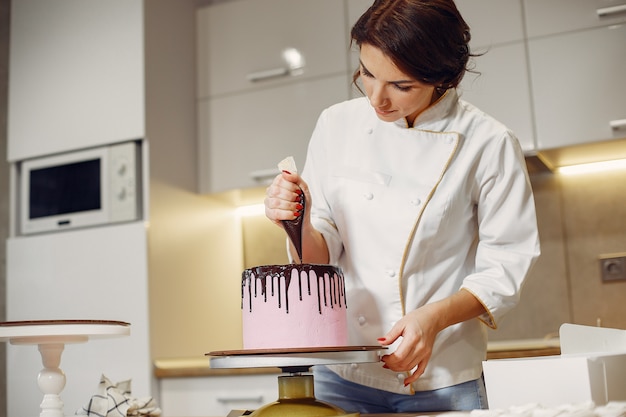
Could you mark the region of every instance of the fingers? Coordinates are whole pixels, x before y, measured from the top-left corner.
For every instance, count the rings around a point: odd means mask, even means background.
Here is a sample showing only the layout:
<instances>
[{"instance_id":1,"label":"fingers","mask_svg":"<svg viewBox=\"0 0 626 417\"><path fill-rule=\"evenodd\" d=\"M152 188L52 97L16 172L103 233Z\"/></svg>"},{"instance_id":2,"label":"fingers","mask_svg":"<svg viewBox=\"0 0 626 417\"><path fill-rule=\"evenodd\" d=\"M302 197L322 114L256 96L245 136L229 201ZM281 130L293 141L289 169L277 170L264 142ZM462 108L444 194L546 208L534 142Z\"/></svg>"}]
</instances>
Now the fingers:
<instances>
[{"instance_id":1,"label":"fingers","mask_svg":"<svg viewBox=\"0 0 626 417\"><path fill-rule=\"evenodd\" d=\"M388 346L395 342L401 335L402 337L403 329L399 324L396 324L386 335L377 339L378 342L383 346Z\"/></svg>"},{"instance_id":2,"label":"fingers","mask_svg":"<svg viewBox=\"0 0 626 417\"><path fill-rule=\"evenodd\" d=\"M411 372L404 381L405 385L410 384L418 379L424 372L432 353L434 339L429 338L414 325L418 321L406 319L406 317L394 325L390 331L384 336L378 339L379 343L384 346L390 345L399 340L399 344L394 352L388 355L384 355L381 359L384 364L383 367L391 370L395 372Z\"/></svg>"},{"instance_id":3,"label":"fingers","mask_svg":"<svg viewBox=\"0 0 626 417\"><path fill-rule=\"evenodd\" d=\"M289 173L285 171L275 177L272 183L266 190L266 197L264 201L266 217L276 223L280 223L281 220L291 220L300 215L303 207L299 202L299 195L303 193L298 182L305 184L298 175Z\"/></svg>"},{"instance_id":4,"label":"fingers","mask_svg":"<svg viewBox=\"0 0 626 417\"><path fill-rule=\"evenodd\" d=\"M381 359L384 363L383 367L391 370L395 372L410 372L410 374L404 381L404 385L406 386L416 381L424 372L430 357L430 354L423 355L419 352L411 352L406 357L399 347L395 352L389 355L385 355Z\"/></svg>"},{"instance_id":5,"label":"fingers","mask_svg":"<svg viewBox=\"0 0 626 417\"><path fill-rule=\"evenodd\" d=\"M425 363L422 367L422 364L418 364L417 368L414 371L411 375L404 380L404 385L407 386L411 384L417 380L424 372L425 368Z\"/></svg>"},{"instance_id":6,"label":"fingers","mask_svg":"<svg viewBox=\"0 0 626 417\"><path fill-rule=\"evenodd\" d=\"M384 363L386 368L400 372L410 371L430 356L427 351L418 345L413 344L409 345L406 341L403 341L394 352L388 355L384 355L381 359Z\"/></svg>"}]
</instances>

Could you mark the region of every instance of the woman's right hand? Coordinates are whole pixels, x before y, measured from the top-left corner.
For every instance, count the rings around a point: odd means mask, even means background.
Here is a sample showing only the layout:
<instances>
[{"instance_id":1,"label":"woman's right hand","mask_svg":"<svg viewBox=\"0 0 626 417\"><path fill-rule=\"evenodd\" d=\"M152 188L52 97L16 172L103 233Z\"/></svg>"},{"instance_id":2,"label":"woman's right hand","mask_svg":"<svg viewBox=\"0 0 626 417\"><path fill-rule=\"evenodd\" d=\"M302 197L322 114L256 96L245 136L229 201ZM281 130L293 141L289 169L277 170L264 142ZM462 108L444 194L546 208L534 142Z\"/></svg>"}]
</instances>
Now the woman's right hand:
<instances>
[{"instance_id":1,"label":"woman's right hand","mask_svg":"<svg viewBox=\"0 0 626 417\"><path fill-rule=\"evenodd\" d=\"M266 217L284 229L282 220L293 220L297 217L302 216L302 262L325 264L329 262L329 252L323 235L312 226L311 221L310 208L312 203L308 185L299 175L284 171L275 177L272 183L266 190L266 197L264 201ZM290 244L292 257L296 259L297 255L294 246ZM303 208L299 201L299 197L303 193L305 203Z\"/></svg>"},{"instance_id":2,"label":"woman's right hand","mask_svg":"<svg viewBox=\"0 0 626 417\"><path fill-rule=\"evenodd\" d=\"M303 210L304 207L299 203L299 196L304 193L305 201L305 205L309 205L311 200L307 185L298 174L294 174L284 171L275 177L271 185L266 188L266 197L264 201L266 217L276 224L282 227L281 221L286 220L293 220L299 216L305 215L304 223L310 222L309 210Z\"/></svg>"}]
</instances>

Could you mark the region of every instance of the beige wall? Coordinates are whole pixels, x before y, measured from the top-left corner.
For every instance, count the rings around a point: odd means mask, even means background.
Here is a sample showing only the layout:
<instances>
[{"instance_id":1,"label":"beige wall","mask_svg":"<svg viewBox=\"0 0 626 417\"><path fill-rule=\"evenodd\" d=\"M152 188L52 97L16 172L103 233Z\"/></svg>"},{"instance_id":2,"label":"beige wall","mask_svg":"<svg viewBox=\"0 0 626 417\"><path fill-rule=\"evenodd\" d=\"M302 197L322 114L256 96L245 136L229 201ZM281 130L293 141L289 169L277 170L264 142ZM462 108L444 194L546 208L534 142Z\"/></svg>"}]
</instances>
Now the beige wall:
<instances>
[{"instance_id":1,"label":"beige wall","mask_svg":"<svg viewBox=\"0 0 626 417\"><path fill-rule=\"evenodd\" d=\"M562 186L563 224L565 233L566 257L567 271L571 289L572 316L574 321L581 324L595 324L598 318L603 326L626 329L626 282L601 283L600 270L597 255L626 252L626 171L598 174L591 174L581 177L564 177L561 182Z\"/></svg>"},{"instance_id":2,"label":"beige wall","mask_svg":"<svg viewBox=\"0 0 626 417\"><path fill-rule=\"evenodd\" d=\"M558 327L564 322L595 326L599 320L603 326L626 329L626 282L602 283L598 256L604 254L626 252L626 170L567 177L556 174L533 175L532 182L535 195L542 246L542 253L526 284L520 305L503 320L500 329L489 334L492 340L542 337L551 333L558 333Z\"/></svg>"},{"instance_id":3,"label":"beige wall","mask_svg":"<svg viewBox=\"0 0 626 417\"><path fill-rule=\"evenodd\" d=\"M234 215L231 205L218 199L197 194L195 74L195 5L193 0L151 0L145 3L146 59L146 127L150 149L150 215L148 231L151 357L200 356L209 351L241 344L239 296L242 265L242 250L240 224Z\"/></svg>"}]
</instances>

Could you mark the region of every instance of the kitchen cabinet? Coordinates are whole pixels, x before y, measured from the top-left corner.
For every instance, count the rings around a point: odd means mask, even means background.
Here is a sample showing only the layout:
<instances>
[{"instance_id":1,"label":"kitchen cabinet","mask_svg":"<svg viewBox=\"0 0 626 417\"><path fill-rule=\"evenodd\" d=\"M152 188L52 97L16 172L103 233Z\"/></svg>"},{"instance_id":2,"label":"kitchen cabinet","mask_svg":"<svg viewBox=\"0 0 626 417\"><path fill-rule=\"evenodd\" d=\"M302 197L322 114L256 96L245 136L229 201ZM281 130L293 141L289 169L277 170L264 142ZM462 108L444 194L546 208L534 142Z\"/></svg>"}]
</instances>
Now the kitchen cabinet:
<instances>
[{"instance_id":1,"label":"kitchen cabinet","mask_svg":"<svg viewBox=\"0 0 626 417\"><path fill-rule=\"evenodd\" d=\"M7 321L52 319L111 320L131 323L131 333L128 337L97 340L84 344L69 344L65 346L60 367L68 378L61 395L67 415L84 406L96 392L100 376L104 374L115 382L132 379L133 394L139 397L149 395L154 380L149 358L150 352L148 302L148 282L146 225L142 222L133 222L118 225L43 234L26 237L13 237L7 240L7 268L6 305ZM42 397L36 378L42 367L41 357L36 348L7 344L6 348L7 408L7 415L20 417L40 415L39 403Z\"/></svg>"},{"instance_id":2,"label":"kitchen cabinet","mask_svg":"<svg viewBox=\"0 0 626 417\"><path fill-rule=\"evenodd\" d=\"M286 156L293 155L299 167L303 167L309 139L319 115L325 107L348 98L350 89L348 71L348 42L345 31L345 11L343 2L334 0L242 0L221 3L199 9L197 13L198 76L199 188L202 193L215 193L233 189L263 186L278 173L276 164ZM302 58L302 66L296 65L298 56Z\"/></svg>"},{"instance_id":3,"label":"kitchen cabinet","mask_svg":"<svg viewBox=\"0 0 626 417\"><path fill-rule=\"evenodd\" d=\"M348 42L350 42L350 33L353 26L359 18L372 4L374 0L347 0L347 20L346 37ZM350 52L350 82L352 79L352 73L359 68L359 50L356 45L352 45ZM355 97L361 95L359 92Z\"/></svg>"},{"instance_id":4,"label":"kitchen cabinet","mask_svg":"<svg viewBox=\"0 0 626 417\"><path fill-rule=\"evenodd\" d=\"M531 38L605 26L626 22L626 0L586 0L582 1L560 0L524 0L524 6L526 17L526 24L527 36Z\"/></svg>"},{"instance_id":5,"label":"kitchen cabinet","mask_svg":"<svg viewBox=\"0 0 626 417\"><path fill-rule=\"evenodd\" d=\"M626 72L626 0L593 0L573 2L566 0L524 0L525 18L528 42L529 65L532 84L537 146L541 150L626 137L626 80L624 76Z\"/></svg>"},{"instance_id":6,"label":"kitchen cabinet","mask_svg":"<svg viewBox=\"0 0 626 417\"><path fill-rule=\"evenodd\" d=\"M524 42L515 42L510 44L492 46L484 55L474 58L476 73L467 73L459 89L461 93L461 98L471 103L503 123L516 134L523 150L527 153L531 153L535 148L530 89Z\"/></svg>"},{"instance_id":7,"label":"kitchen cabinet","mask_svg":"<svg viewBox=\"0 0 626 417\"><path fill-rule=\"evenodd\" d=\"M371 0L347 0L346 33L346 38L349 43L351 41L350 33L353 26L361 15L372 5L373 1ZM350 92L350 98L362 97L363 93L354 86L352 81L354 72L358 70L360 65L359 62L359 49L357 45L351 45L349 52L349 65L348 82L352 86Z\"/></svg>"},{"instance_id":8,"label":"kitchen cabinet","mask_svg":"<svg viewBox=\"0 0 626 417\"><path fill-rule=\"evenodd\" d=\"M331 77L300 82L242 94L230 95L198 101L200 150L202 162L200 166L200 188L205 192L219 192L232 189L265 186L278 172L277 163L287 156L293 156L300 170L304 165L308 143L318 117L322 110L330 105L347 99L349 88L345 73Z\"/></svg>"},{"instance_id":9,"label":"kitchen cabinet","mask_svg":"<svg viewBox=\"0 0 626 417\"><path fill-rule=\"evenodd\" d=\"M468 72L465 76L460 88L463 98L502 122L516 134L524 151L531 154L535 149L535 141L530 88L521 4L521 0L457 0L459 10L470 27L471 33L471 49L473 53L484 55L472 58L475 72ZM489 14L483 11L490 10Z\"/></svg>"},{"instance_id":10,"label":"kitchen cabinet","mask_svg":"<svg viewBox=\"0 0 626 417\"><path fill-rule=\"evenodd\" d=\"M14 2L11 8L12 21L9 65L10 83L8 102L8 161L15 161L37 156L144 137L144 87L142 1L118 1L101 2Z\"/></svg>"},{"instance_id":11,"label":"kitchen cabinet","mask_svg":"<svg viewBox=\"0 0 626 417\"><path fill-rule=\"evenodd\" d=\"M344 6L342 1L332 0L240 0L220 3L199 9L197 14L198 36L198 96L202 98L222 95L254 89L265 89L281 84L343 73L347 70ZM301 69L293 62L298 52L303 60Z\"/></svg>"},{"instance_id":12,"label":"kitchen cabinet","mask_svg":"<svg viewBox=\"0 0 626 417\"><path fill-rule=\"evenodd\" d=\"M203 376L190 378L186 377L161 378L159 382L160 388L160 406L165 416L203 417L208 416L226 416L231 410L254 410L278 399L278 379L279 373L262 373L240 374L234 373L230 374Z\"/></svg>"},{"instance_id":13,"label":"kitchen cabinet","mask_svg":"<svg viewBox=\"0 0 626 417\"><path fill-rule=\"evenodd\" d=\"M522 18L521 0L456 0L455 2L463 17L470 27L471 34L472 38L471 43L473 47L487 47L498 44L502 44L524 40L524 30ZM488 9L488 13L484 12Z\"/></svg>"},{"instance_id":14,"label":"kitchen cabinet","mask_svg":"<svg viewBox=\"0 0 626 417\"><path fill-rule=\"evenodd\" d=\"M626 137L624 122L626 118L626 55L626 25L612 25L538 38L530 39L528 43L537 136L538 149L547 149L571 145Z\"/></svg>"}]
</instances>

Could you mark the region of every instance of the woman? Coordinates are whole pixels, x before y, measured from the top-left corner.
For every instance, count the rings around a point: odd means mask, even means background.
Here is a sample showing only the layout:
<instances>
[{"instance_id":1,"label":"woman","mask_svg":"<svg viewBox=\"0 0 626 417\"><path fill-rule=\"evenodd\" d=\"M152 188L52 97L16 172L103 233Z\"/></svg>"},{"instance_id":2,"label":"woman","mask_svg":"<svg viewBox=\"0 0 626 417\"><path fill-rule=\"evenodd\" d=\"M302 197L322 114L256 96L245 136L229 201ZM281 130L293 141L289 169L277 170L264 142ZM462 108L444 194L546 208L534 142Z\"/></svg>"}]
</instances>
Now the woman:
<instances>
[{"instance_id":1,"label":"woman","mask_svg":"<svg viewBox=\"0 0 626 417\"><path fill-rule=\"evenodd\" d=\"M466 410L487 407L481 368L487 345L486 326L496 329L499 319L517 303L522 284L539 251L534 203L521 149L513 133L497 121L459 98L456 90L468 66L470 31L452 0L377 0L360 18L351 31L352 40L360 49L360 67L354 78L361 81L367 96L331 106L321 114L311 139L302 177L285 171L277 176L267 190L266 216L277 224L302 215L298 195L304 193L302 262L340 265L346 278L351 345L380 344L388 348L380 364L341 365L315 368L316 397L352 412L370 413Z\"/></svg>"}]
</instances>

